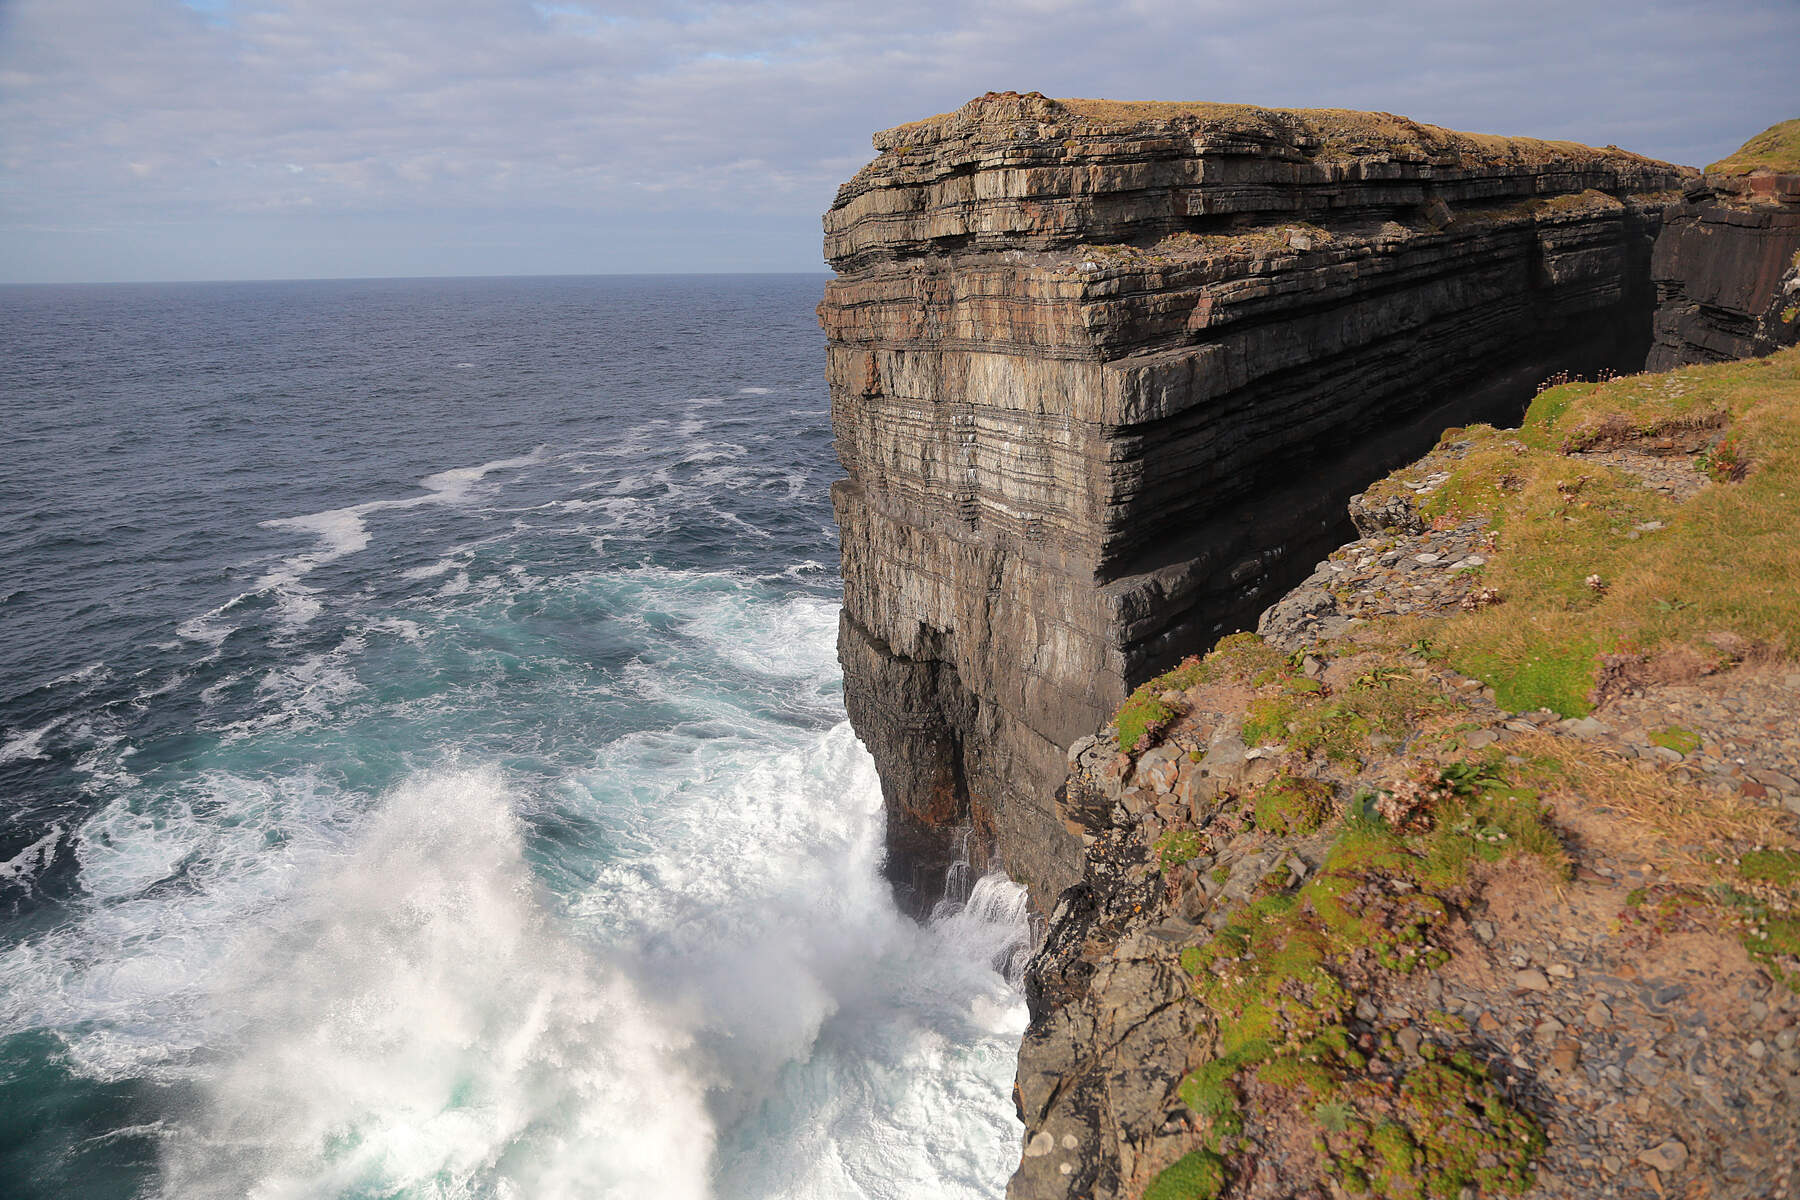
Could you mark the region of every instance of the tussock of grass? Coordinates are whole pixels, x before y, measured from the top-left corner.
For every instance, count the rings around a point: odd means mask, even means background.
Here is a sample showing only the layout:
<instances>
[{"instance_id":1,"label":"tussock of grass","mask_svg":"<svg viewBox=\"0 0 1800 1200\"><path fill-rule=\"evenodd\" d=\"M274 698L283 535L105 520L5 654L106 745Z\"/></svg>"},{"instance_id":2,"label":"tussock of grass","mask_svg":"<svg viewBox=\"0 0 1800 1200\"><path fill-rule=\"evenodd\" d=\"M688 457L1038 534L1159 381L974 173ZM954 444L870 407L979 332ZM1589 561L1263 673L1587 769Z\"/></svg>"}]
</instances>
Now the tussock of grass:
<instances>
[{"instance_id":1,"label":"tussock of grass","mask_svg":"<svg viewBox=\"0 0 1800 1200\"><path fill-rule=\"evenodd\" d=\"M1517 432L1475 427L1446 435L1472 443L1447 482L1419 506L1427 518L1487 514L1501 541L1484 579L1506 599L1503 604L1446 619L1434 637L1453 666L1494 686L1500 704L1515 710L1544 706L1570 717L1590 711L1603 654L1652 655L1681 645L1716 659L1727 642L1779 657L1800 652L1800 537L1800 349L1790 349L1769 358L1559 387L1540 395ZM1630 474L1562 452L1704 429L1726 431L1743 466L1730 472L1737 481L1711 486L1682 505L1650 490Z\"/></svg>"},{"instance_id":2,"label":"tussock of grass","mask_svg":"<svg viewBox=\"0 0 1800 1200\"><path fill-rule=\"evenodd\" d=\"M1254 819L1258 828L1280 836L1299 836L1313 833L1332 815L1331 788L1315 780L1283 776L1272 781L1258 792L1253 802Z\"/></svg>"},{"instance_id":3,"label":"tussock of grass","mask_svg":"<svg viewBox=\"0 0 1800 1200\"><path fill-rule=\"evenodd\" d=\"M1710 174L1743 175L1761 169L1782 173L1800 172L1800 118L1779 123L1753 137L1731 155L1708 166L1705 171Z\"/></svg>"}]
</instances>

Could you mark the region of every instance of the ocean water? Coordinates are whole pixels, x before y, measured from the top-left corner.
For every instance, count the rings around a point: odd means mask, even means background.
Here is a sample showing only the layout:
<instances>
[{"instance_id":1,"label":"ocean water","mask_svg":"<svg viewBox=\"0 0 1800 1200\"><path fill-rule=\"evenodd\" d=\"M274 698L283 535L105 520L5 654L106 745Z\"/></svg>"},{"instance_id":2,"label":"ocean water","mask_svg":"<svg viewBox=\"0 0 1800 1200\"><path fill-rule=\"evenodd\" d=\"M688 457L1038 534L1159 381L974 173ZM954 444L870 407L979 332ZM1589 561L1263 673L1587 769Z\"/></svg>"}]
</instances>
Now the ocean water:
<instances>
[{"instance_id":1,"label":"ocean water","mask_svg":"<svg viewBox=\"0 0 1800 1200\"><path fill-rule=\"evenodd\" d=\"M845 723L835 653L836 549L826 488L835 473L814 306L822 279L778 276L283 283L0 289L0 407L8 444L0 477L0 1195L69 1198L953 1198L1001 1196L1019 1143L1009 1092L1024 1003L1009 979L1029 939L1020 889L992 877L922 927L899 914L879 873L882 818L873 767Z\"/></svg>"}]
</instances>

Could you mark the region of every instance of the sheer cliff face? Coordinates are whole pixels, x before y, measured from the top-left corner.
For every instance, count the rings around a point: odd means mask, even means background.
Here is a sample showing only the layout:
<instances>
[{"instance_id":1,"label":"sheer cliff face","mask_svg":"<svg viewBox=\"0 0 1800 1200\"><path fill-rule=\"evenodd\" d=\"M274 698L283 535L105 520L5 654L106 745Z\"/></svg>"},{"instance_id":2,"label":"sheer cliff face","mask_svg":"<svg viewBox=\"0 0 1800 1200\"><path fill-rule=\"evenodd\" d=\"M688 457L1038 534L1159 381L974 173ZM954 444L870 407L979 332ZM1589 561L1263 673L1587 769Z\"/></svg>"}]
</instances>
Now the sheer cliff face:
<instances>
[{"instance_id":1,"label":"sheer cliff face","mask_svg":"<svg viewBox=\"0 0 1800 1200\"><path fill-rule=\"evenodd\" d=\"M1656 341L1647 366L1658 371L1680 365L1761 356L1800 341L1800 174L1763 170L1751 175L1710 174L1689 188L1682 204L1669 210L1655 250L1653 269L1659 300L1655 324Z\"/></svg>"},{"instance_id":2,"label":"sheer cliff face","mask_svg":"<svg viewBox=\"0 0 1800 1200\"><path fill-rule=\"evenodd\" d=\"M839 456L848 475L832 493L842 530L845 605L839 641L852 723L875 757L889 804L891 867L928 902L965 825L1045 902L1080 875L1080 843L1056 808L1068 745L1100 724L1130 686L1253 616L1339 540L1343 500L1378 472L1427 445L1444 425L1517 407L1555 369L1637 368L1650 343L1649 253L1662 208L1693 173L1616 150L1456 134L1382 114L1052 100L1007 94L982 97L954 113L877 135L878 158L842 188L825 220L827 257L838 273L821 305Z\"/></svg>"}]
</instances>

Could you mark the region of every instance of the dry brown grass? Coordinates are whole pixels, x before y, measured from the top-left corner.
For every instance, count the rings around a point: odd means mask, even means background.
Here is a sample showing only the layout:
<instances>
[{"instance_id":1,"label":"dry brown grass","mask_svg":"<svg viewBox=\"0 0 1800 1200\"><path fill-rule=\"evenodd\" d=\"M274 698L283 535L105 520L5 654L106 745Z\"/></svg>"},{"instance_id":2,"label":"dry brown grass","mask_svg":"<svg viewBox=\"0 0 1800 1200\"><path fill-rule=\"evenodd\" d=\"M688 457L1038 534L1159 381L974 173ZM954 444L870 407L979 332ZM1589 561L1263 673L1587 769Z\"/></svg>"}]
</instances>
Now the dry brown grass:
<instances>
[{"instance_id":1,"label":"dry brown grass","mask_svg":"<svg viewBox=\"0 0 1800 1200\"><path fill-rule=\"evenodd\" d=\"M1667 875L1669 884L1699 887L1718 881L1724 868L1751 846L1793 846L1794 840L1777 811L1733 795L1715 794L1676 779L1660 768L1642 768L1597 746L1546 732L1520 734L1507 749L1530 760L1534 783L1555 808L1557 824L1575 834L1585 846L1627 863L1644 863Z\"/></svg>"},{"instance_id":2,"label":"dry brown grass","mask_svg":"<svg viewBox=\"0 0 1800 1200\"><path fill-rule=\"evenodd\" d=\"M1339 109L1290 109L1205 101L1122 101L1092 98L1049 99L1036 94L990 93L956 110L894 127L877 136L877 146L897 147L937 139L962 119L1069 121L1075 132L1112 132L1156 124L1243 135L1262 139L1316 144L1316 157L1328 160L1383 154L1410 160L1429 160L1445 165L1484 166L1510 164L1528 167L1554 162L1658 165L1655 160L1613 147L1599 149L1572 142L1454 131L1389 113Z\"/></svg>"}]
</instances>

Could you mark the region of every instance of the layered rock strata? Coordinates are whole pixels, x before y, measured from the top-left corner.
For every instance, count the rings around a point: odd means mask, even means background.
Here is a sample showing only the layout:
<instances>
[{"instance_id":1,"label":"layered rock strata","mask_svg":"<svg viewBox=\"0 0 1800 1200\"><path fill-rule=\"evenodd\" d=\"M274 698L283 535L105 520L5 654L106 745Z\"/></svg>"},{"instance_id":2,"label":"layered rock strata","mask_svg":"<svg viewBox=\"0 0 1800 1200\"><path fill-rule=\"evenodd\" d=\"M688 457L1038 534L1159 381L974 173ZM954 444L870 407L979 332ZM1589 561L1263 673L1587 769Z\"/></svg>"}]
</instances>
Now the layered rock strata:
<instances>
[{"instance_id":1,"label":"layered rock strata","mask_svg":"<svg viewBox=\"0 0 1800 1200\"><path fill-rule=\"evenodd\" d=\"M847 475L832 491L842 536L845 601L839 644L851 721L877 761L889 807L890 869L925 904L961 844L994 849L1044 906L1080 876L1080 837L1055 809L1067 746L1097 726L1135 683L1253 616L1342 535L1342 502L1366 480L1425 447L1447 423L1519 411L1535 383L1558 370L1636 369L1650 344L1650 250L1664 208L1694 173L1614 149L1460 134L1384 114L1197 104L1119 104L991 93L950 114L877 134L878 157L841 188L825 220L825 254L837 272L821 306L838 451Z\"/></svg>"},{"instance_id":2,"label":"layered rock strata","mask_svg":"<svg viewBox=\"0 0 1800 1200\"><path fill-rule=\"evenodd\" d=\"M1669 209L1654 251L1652 270L1658 294L1654 341L1647 366L1657 370L1685 364L1762 356L1800 341L1800 172L1726 160L1689 186L1680 204Z\"/></svg>"},{"instance_id":3,"label":"layered rock strata","mask_svg":"<svg viewBox=\"0 0 1800 1200\"><path fill-rule=\"evenodd\" d=\"M1431 453L1352 499L1358 532L1242 634L1146 683L1107 726L1071 745L1062 803L1088 844L1084 881L1063 893L1025 978L1033 1021L1022 1043L1015 1095L1026 1130L1008 1200L1344 1200L1345 1196L1438 1200L1481 1197L1766 1200L1800 1194L1800 736L1800 673L1790 605L1764 606L1791 574L1792 481L1800 434L1800 349L1762 360L1546 391L1520 430L1454 430ZM1549 628L1573 609L1595 636L1564 660L1586 701L1536 668L1563 649ZM1525 631L1510 660L1482 650L1509 627Z\"/></svg>"}]
</instances>

